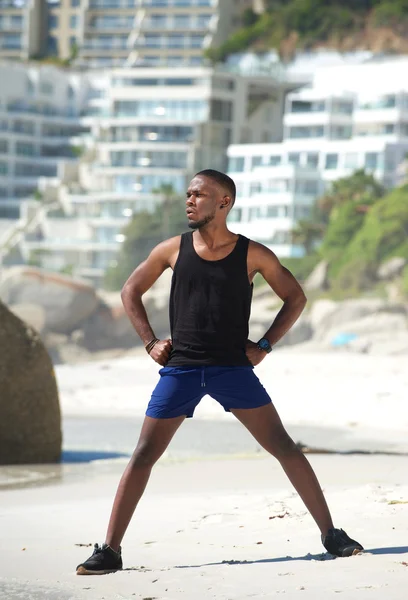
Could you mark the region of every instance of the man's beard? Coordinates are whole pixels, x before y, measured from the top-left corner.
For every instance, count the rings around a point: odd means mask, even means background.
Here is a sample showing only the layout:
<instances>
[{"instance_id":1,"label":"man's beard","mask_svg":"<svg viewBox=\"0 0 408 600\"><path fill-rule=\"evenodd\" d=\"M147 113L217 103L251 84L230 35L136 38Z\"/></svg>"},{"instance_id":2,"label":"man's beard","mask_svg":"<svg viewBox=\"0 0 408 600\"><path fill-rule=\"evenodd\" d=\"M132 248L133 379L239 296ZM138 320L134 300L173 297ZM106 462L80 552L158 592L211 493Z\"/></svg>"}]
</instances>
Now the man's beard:
<instances>
[{"instance_id":1,"label":"man's beard","mask_svg":"<svg viewBox=\"0 0 408 600\"><path fill-rule=\"evenodd\" d=\"M213 213L208 215L205 217L200 221L192 222L188 223L188 227L195 230L199 229L203 227L212 221L215 217L216 212L214 211Z\"/></svg>"}]
</instances>

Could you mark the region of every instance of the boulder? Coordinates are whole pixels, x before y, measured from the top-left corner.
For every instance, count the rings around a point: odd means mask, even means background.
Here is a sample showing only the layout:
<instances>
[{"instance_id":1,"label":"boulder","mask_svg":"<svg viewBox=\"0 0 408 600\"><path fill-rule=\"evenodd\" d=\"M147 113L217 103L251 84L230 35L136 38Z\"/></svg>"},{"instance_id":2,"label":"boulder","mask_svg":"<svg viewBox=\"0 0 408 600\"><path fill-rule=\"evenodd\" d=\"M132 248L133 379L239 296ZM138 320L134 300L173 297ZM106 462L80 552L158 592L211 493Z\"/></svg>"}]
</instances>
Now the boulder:
<instances>
[{"instance_id":1,"label":"boulder","mask_svg":"<svg viewBox=\"0 0 408 600\"><path fill-rule=\"evenodd\" d=\"M352 347L363 344L369 347L372 342L382 336L390 340L396 333L408 335L407 317L402 314L381 312L383 313L376 313L339 325L327 330L322 338L323 343L328 346L341 345L334 342L344 336L344 345Z\"/></svg>"},{"instance_id":2,"label":"boulder","mask_svg":"<svg viewBox=\"0 0 408 600\"><path fill-rule=\"evenodd\" d=\"M316 265L316 266L304 282L304 286L305 290L310 291L322 291L328 289L328 269L329 263L326 261L322 261Z\"/></svg>"},{"instance_id":3,"label":"boulder","mask_svg":"<svg viewBox=\"0 0 408 600\"><path fill-rule=\"evenodd\" d=\"M84 281L60 274L47 272L39 268L25 267L15 267L8 269L0 282L0 299L8 305L23 304L32 304L42 307L45 312L45 322L44 327L45 331L68 334L74 330L93 313L99 304L99 300L93 287Z\"/></svg>"},{"instance_id":4,"label":"boulder","mask_svg":"<svg viewBox=\"0 0 408 600\"><path fill-rule=\"evenodd\" d=\"M402 257L394 257L381 264L377 272L377 278L381 280L391 280L399 276L407 263L407 259Z\"/></svg>"},{"instance_id":5,"label":"boulder","mask_svg":"<svg viewBox=\"0 0 408 600\"><path fill-rule=\"evenodd\" d=\"M49 356L37 332L11 312L5 305L0 302L0 464L56 463L60 460L62 440L61 427L61 420L58 391L52 364Z\"/></svg>"},{"instance_id":6,"label":"boulder","mask_svg":"<svg viewBox=\"0 0 408 600\"><path fill-rule=\"evenodd\" d=\"M320 301L316 303L311 312L310 320L314 328L314 340L321 340L327 339L328 332L339 331L349 332L348 324L357 322L371 315L380 315L380 313L385 313L401 315L403 319L406 318L406 309L404 305L400 304L394 304L378 298L364 298L360 299L352 299L339 302L325 301Z\"/></svg>"},{"instance_id":7,"label":"boulder","mask_svg":"<svg viewBox=\"0 0 408 600\"><path fill-rule=\"evenodd\" d=\"M33 304L13 304L8 307L13 313L27 324L34 328L37 332L41 334L44 332L46 320L46 316L44 308L41 306Z\"/></svg>"}]
</instances>

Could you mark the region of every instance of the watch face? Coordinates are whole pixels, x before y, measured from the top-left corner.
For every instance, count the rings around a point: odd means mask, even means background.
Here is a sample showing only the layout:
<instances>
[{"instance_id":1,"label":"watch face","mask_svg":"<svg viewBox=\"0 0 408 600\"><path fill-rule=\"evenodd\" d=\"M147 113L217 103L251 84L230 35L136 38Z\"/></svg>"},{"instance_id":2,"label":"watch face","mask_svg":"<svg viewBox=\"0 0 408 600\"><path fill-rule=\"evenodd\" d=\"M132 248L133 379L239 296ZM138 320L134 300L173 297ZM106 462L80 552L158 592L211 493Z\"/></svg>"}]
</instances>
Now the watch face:
<instances>
[{"instance_id":1,"label":"watch face","mask_svg":"<svg viewBox=\"0 0 408 600\"><path fill-rule=\"evenodd\" d=\"M270 348L270 344L269 344L268 340L263 338L259 341L259 345L261 348L266 350Z\"/></svg>"}]
</instances>

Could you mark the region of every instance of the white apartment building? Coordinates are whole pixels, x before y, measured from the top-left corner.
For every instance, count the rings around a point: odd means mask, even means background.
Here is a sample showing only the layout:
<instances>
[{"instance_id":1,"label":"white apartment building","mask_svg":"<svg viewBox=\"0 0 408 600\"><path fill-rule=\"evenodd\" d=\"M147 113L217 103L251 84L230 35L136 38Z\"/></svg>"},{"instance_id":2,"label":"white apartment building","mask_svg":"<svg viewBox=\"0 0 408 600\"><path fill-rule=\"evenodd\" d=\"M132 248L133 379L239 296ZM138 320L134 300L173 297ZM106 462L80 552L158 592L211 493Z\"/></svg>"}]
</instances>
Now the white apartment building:
<instances>
[{"instance_id":1,"label":"white apartment building","mask_svg":"<svg viewBox=\"0 0 408 600\"><path fill-rule=\"evenodd\" d=\"M189 178L202 168L213 168L225 171L227 167L226 149L232 143L278 141L282 136L282 114L286 88L277 64L276 75L242 75L212 68L195 67L172 69L168 68L118 69L104 73L90 72L78 77L82 96L78 99L80 116L76 121L82 131L89 130L86 152L78 164L60 164L61 185L53 191L65 213L64 218L44 216L19 245L24 258L41 254L43 267L58 270L72 264L76 274L99 283L106 269L114 259L123 241L122 229L133 215L143 209L151 210L163 197L157 192L164 184L171 184L182 203Z\"/></svg>"},{"instance_id":2,"label":"white apartment building","mask_svg":"<svg viewBox=\"0 0 408 600\"><path fill-rule=\"evenodd\" d=\"M87 101L87 91L79 76L64 72L52 66L25 65L19 63L5 62L0 64L0 79L3 83L0 87L0 218L17 219L22 199L32 196L38 189L41 178L57 178L60 160L75 161L81 144L81 135L87 130L80 120L81 105Z\"/></svg>"},{"instance_id":3,"label":"white apartment building","mask_svg":"<svg viewBox=\"0 0 408 600\"><path fill-rule=\"evenodd\" d=\"M234 16L240 3L232 0L87 0L84 12L80 42L80 59L89 65L96 66L128 65L133 66L197 66L203 64L203 51L211 45L220 43L234 30Z\"/></svg>"},{"instance_id":4,"label":"white apartment building","mask_svg":"<svg viewBox=\"0 0 408 600\"><path fill-rule=\"evenodd\" d=\"M0 58L11 59L25 60L33 56L42 55L45 49L46 29L44 6L44 0L0 0Z\"/></svg>"},{"instance_id":5,"label":"white apartment building","mask_svg":"<svg viewBox=\"0 0 408 600\"><path fill-rule=\"evenodd\" d=\"M373 60L363 64L326 67L317 70L312 85L287 95L285 107L283 142L278 144L250 145L233 145L228 149L229 161L228 171L238 185L238 201L230 218L234 230L266 244L281 257L300 256L303 250L291 244L291 232L299 219L307 217L315 201L333 181L352 174L355 170L363 168L370 172L389 189L398 184L398 169L408 152L408 83L402 76L408 69L408 58L399 58L394 60L380 61Z\"/></svg>"},{"instance_id":6,"label":"white apartment building","mask_svg":"<svg viewBox=\"0 0 408 600\"><path fill-rule=\"evenodd\" d=\"M249 0L0 0L0 59L25 59L44 56L55 56L64 60L72 58L77 66L93 67L136 66L198 66L203 64L203 51L213 45L219 45L240 23L240 16L243 10L253 3Z\"/></svg>"}]
</instances>

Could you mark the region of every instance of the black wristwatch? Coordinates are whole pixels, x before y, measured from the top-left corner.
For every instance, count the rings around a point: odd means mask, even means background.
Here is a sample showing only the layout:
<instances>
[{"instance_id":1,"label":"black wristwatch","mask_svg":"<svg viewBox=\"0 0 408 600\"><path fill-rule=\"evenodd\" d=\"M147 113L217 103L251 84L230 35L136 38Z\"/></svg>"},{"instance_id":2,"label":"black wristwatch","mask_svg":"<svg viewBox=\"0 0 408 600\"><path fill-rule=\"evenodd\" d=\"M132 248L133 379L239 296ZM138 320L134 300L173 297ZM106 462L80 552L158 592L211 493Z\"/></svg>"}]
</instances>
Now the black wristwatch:
<instances>
[{"instance_id":1,"label":"black wristwatch","mask_svg":"<svg viewBox=\"0 0 408 600\"><path fill-rule=\"evenodd\" d=\"M268 339L266 338L261 338L257 343L258 348L265 351L269 354L272 350L272 347Z\"/></svg>"}]
</instances>

